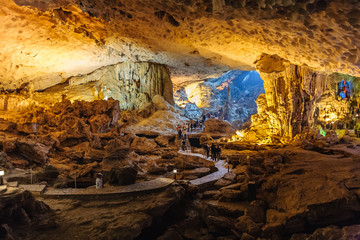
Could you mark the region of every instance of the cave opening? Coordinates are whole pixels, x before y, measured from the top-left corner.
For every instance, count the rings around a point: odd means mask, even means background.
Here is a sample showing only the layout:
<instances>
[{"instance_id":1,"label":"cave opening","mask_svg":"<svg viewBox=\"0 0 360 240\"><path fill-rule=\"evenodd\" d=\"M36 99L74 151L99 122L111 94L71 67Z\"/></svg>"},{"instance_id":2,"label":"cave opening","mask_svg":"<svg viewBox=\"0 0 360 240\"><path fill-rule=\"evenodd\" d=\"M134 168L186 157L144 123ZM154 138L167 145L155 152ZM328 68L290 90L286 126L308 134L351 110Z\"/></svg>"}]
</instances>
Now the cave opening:
<instances>
[{"instance_id":1,"label":"cave opening","mask_svg":"<svg viewBox=\"0 0 360 240\"><path fill-rule=\"evenodd\" d=\"M191 119L199 119L202 115L206 115L208 118L212 118L229 121L236 129L244 123L250 120L251 116L257 112L257 106L255 101L261 93L265 93L263 82L258 71L249 71L233 70L227 72L221 76L216 78L210 78L199 81L191 82L186 82L178 86L174 86L174 97L175 103L185 110L185 115Z\"/></svg>"}]
</instances>

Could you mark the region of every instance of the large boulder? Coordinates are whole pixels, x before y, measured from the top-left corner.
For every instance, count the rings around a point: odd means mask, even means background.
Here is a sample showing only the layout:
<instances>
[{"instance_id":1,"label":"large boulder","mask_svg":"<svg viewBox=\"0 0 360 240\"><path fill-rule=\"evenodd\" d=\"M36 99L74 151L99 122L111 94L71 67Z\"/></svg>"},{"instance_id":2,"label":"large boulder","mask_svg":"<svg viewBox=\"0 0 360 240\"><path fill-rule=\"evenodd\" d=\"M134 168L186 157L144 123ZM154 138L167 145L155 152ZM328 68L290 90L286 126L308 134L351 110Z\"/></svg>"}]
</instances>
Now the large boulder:
<instances>
[{"instance_id":1,"label":"large boulder","mask_svg":"<svg viewBox=\"0 0 360 240\"><path fill-rule=\"evenodd\" d=\"M104 149L106 153L104 157L105 160L122 160L126 158L128 156L129 152L130 145L129 144L129 138L115 138L117 139L113 139L108 142Z\"/></svg>"},{"instance_id":2,"label":"large boulder","mask_svg":"<svg viewBox=\"0 0 360 240\"><path fill-rule=\"evenodd\" d=\"M240 232L245 232L253 236L259 236L261 232L261 226L260 224L256 224L249 216L242 216L238 218L235 223L235 228Z\"/></svg>"},{"instance_id":3,"label":"large boulder","mask_svg":"<svg viewBox=\"0 0 360 240\"><path fill-rule=\"evenodd\" d=\"M90 128L91 126L91 131L94 133L104 133L108 131L112 120L110 117L105 114L98 114L100 115L91 116L89 120Z\"/></svg>"},{"instance_id":4,"label":"large boulder","mask_svg":"<svg viewBox=\"0 0 360 240\"><path fill-rule=\"evenodd\" d=\"M39 123L31 122L28 122L24 123L18 123L16 126L16 130L19 132L29 134L33 134L38 132L40 127L40 125Z\"/></svg>"},{"instance_id":5,"label":"large boulder","mask_svg":"<svg viewBox=\"0 0 360 240\"><path fill-rule=\"evenodd\" d=\"M246 207L245 214L246 216L250 216L253 221L257 223L263 223L266 221L265 204L263 201L259 200L253 200L247 208Z\"/></svg>"},{"instance_id":6,"label":"large boulder","mask_svg":"<svg viewBox=\"0 0 360 240\"><path fill-rule=\"evenodd\" d=\"M60 117L60 124L59 128L61 132L62 131L59 137L60 142L64 145L65 142L69 139L83 139L89 141L91 141L91 137L92 135L90 130L90 126L85 123L82 119L76 117L70 116Z\"/></svg>"},{"instance_id":7,"label":"large boulder","mask_svg":"<svg viewBox=\"0 0 360 240\"><path fill-rule=\"evenodd\" d=\"M145 154L153 152L153 151L157 146L157 144L153 141L155 140L148 139L144 137L139 137L134 139L131 145L131 147L136 153L141 154Z\"/></svg>"},{"instance_id":8,"label":"large boulder","mask_svg":"<svg viewBox=\"0 0 360 240\"><path fill-rule=\"evenodd\" d=\"M16 126L16 123L11 122L4 120L0 120L0 131L11 131L15 130Z\"/></svg>"},{"instance_id":9,"label":"large boulder","mask_svg":"<svg viewBox=\"0 0 360 240\"><path fill-rule=\"evenodd\" d=\"M160 135L154 139L157 144L161 147L167 147L169 143L169 136Z\"/></svg>"},{"instance_id":10,"label":"large boulder","mask_svg":"<svg viewBox=\"0 0 360 240\"><path fill-rule=\"evenodd\" d=\"M112 168L110 172L109 183L113 185L127 185L135 183L137 174L137 170L133 167L127 166L122 168L118 167Z\"/></svg>"},{"instance_id":11,"label":"large boulder","mask_svg":"<svg viewBox=\"0 0 360 240\"><path fill-rule=\"evenodd\" d=\"M4 152L0 152L0 168L5 169L12 169L13 167L13 166L10 161L9 161L6 153Z\"/></svg>"},{"instance_id":12,"label":"large boulder","mask_svg":"<svg viewBox=\"0 0 360 240\"><path fill-rule=\"evenodd\" d=\"M44 230L53 228L58 226L55 216L54 212L50 208L50 207L43 202L36 200L29 191L18 189L20 190L13 190L8 192L5 197L1 197L0 212L0 220L1 224L0 229L0 239L24 239L24 235L21 235L25 232L31 232L26 228L36 229L40 229ZM19 231L20 228L23 231Z\"/></svg>"},{"instance_id":13,"label":"large boulder","mask_svg":"<svg viewBox=\"0 0 360 240\"><path fill-rule=\"evenodd\" d=\"M223 198L221 199L228 201L246 200L247 200L248 196L248 195L247 191L238 190L222 188L220 191Z\"/></svg>"},{"instance_id":14,"label":"large boulder","mask_svg":"<svg viewBox=\"0 0 360 240\"><path fill-rule=\"evenodd\" d=\"M209 119L205 121L205 127L204 132L216 134L231 134L233 131L231 126L228 122L216 119Z\"/></svg>"},{"instance_id":15,"label":"large boulder","mask_svg":"<svg viewBox=\"0 0 360 240\"><path fill-rule=\"evenodd\" d=\"M39 142L36 138L29 135L28 137L18 138L16 141L16 150L23 156L27 159L40 164L44 164L47 160L48 158L48 154L51 148L51 146L47 146Z\"/></svg>"},{"instance_id":16,"label":"large boulder","mask_svg":"<svg viewBox=\"0 0 360 240\"><path fill-rule=\"evenodd\" d=\"M174 109L173 106L172 106L165 100L163 96L159 95L155 95L152 99L152 102L155 104L156 110L172 110Z\"/></svg>"}]
</instances>

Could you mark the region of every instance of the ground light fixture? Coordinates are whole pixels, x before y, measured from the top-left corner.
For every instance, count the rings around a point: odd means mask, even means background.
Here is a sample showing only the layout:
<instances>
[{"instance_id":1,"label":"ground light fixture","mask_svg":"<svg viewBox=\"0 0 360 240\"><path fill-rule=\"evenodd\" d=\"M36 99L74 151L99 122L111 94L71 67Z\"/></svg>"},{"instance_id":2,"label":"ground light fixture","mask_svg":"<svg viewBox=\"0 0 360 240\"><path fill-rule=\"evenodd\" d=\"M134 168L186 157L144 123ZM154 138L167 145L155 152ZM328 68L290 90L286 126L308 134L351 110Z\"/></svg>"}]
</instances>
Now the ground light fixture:
<instances>
[{"instance_id":1,"label":"ground light fixture","mask_svg":"<svg viewBox=\"0 0 360 240\"><path fill-rule=\"evenodd\" d=\"M173 169L174 176L174 180L176 180L177 169Z\"/></svg>"},{"instance_id":2,"label":"ground light fixture","mask_svg":"<svg viewBox=\"0 0 360 240\"><path fill-rule=\"evenodd\" d=\"M3 185L3 176L5 175L5 171L4 170L0 170L0 185Z\"/></svg>"}]
</instances>

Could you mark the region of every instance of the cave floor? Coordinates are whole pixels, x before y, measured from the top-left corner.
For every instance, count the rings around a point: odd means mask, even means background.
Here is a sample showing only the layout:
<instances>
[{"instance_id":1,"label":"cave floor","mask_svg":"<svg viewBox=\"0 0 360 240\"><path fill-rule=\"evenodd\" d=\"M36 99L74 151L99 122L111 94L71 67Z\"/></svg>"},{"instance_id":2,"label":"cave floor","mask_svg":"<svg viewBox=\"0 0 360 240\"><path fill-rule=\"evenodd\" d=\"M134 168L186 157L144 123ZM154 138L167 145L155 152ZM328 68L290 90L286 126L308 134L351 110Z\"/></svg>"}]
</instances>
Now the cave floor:
<instances>
[{"instance_id":1,"label":"cave floor","mask_svg":"<svg viewBox=\"0 0 360 240\"><path fill-rule=\"evenodd\" d=\"M267 218L264 226L274 223L268 210L272 210L286 214L287 218L301 218L303 222L298 226L301 232L310 232L318 227L334 224L344 225L346 221L355 224L353 220L355 215L360 211L360 205L357 199L360 197L360 148L360 139L352 139L351 143L333 145L323 153L289 146L284 148L269 151L287 155L284 163L277 165L275 172L265 172L256 173L257 165L250 165L249 178L263 183L257 191L257 198L265 202L267 206ZM149 227L154 219L161 217L172 205L180 201L184 196L184 189L176 182L163 189L159 189L146 193L107 197L103 195L93 199L83 198L71 198L36 196L36 198L48 204L56 212L59 228L31 232L28 239L131 239L140 234L142 229ZM244 210L249 204L245 201L222 200L217 197L207 199L196 199L210 204L214 207L224 209L216 212L234 220L244 214ZM234 153L234 150L224 150L223 154ZM263 150L257 154L266 154ZM232 171L236 173L236 167Z\"/></svg>"}]
</instances>

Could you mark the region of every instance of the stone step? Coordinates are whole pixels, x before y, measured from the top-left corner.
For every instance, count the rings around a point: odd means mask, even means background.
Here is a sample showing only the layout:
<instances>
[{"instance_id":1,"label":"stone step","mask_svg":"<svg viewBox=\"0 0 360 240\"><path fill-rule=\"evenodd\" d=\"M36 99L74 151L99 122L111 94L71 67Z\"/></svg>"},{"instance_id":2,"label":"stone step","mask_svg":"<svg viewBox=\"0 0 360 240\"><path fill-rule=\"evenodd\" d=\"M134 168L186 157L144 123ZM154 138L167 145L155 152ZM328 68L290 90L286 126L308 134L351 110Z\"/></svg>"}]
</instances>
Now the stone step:
<instances>
[{"instance_id":1,"label":"stone step","mask_svg":"<svg viewBox=\"0 0 360 240\"><path fill-rule=\"evenodd\" d=\"M44 184L20 184L19 187L31 192L43 193L45 191L46 187L46 185Z\"/></svg>"}]
</instances>

